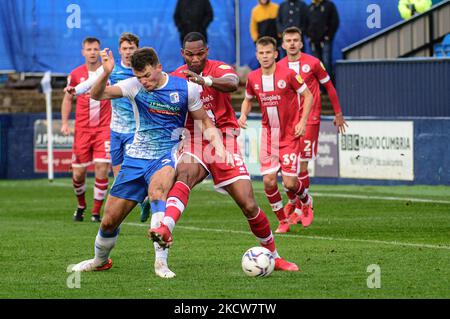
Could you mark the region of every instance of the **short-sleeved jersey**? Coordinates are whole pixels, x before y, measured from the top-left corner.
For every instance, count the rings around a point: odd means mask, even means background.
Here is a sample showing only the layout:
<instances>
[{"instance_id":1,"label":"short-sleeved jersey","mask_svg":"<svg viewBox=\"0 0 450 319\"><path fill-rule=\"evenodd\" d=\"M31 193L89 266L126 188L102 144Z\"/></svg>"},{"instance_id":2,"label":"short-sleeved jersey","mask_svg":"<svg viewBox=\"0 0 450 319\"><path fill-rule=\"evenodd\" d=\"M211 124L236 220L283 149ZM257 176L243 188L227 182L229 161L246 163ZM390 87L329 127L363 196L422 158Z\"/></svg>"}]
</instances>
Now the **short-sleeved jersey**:
<instances>
[{"instance_id":1,"label":"short-sleeved jersey","mask_svg":"<svg viewBox=\"0 0 450 319\"><path fill-rule=\"evenodd\" d=\"M111 100L112 105L111 130L115 132L122 133L134 133L136 127L133 109L131 103L129 99L125 97L117 99ZM111 82L111 86L123 80L130 78L134 76L132 69L123 65L120 60L120 62L116 63L114 68L109 78Z\"/></svg>"},{"instance_id":2,"label":"short-sleeved jersey","mask_svg":"<svg viewBox=\"0 0 450 319\"><path fill-rule=\"evenodd\" d=\"M163 73L166 77L166 83L157 89L148 92L135 77L124 80L119 82L115 85L121 88L123 96L129 98L133 106L135 112L136 124L136 129L133 141L126 153L129 157L145 159L158 159L172 150L178 143L182 134L188 111L194 111L200 109L202 105L197 85L180 78L171 76Z\"/></svg>"},{"instance_id":3,"label":"short-sleeved jersey","mask_svg":"<svg viewBox=\"0 0 450 319\"><path fill-rule=\"evenodd\" d=\"M307 124L316 124L320 123L320 118L322 106L320 91L320 84L324 84L330 81L330 77L325 69L324 65L320 61L320 60L310 55L302 53L300 59L294 62L289 62L287 56L278 62L278 64L284 67L288 67L296 72L305 82L313 96L313 103Z\"/></svg>"},{"instance_id":4,"label":"short-sleeved jersey","mask_svg":"<svg viewBox=\"0 0 450 319\"><path fill-rule=\"evenodd\" d=\"M223 132L230 132L234 135L239 135L239 124L238 126L235 113L231 104L231 97L230 93L221 92L211 87L205 86L199 86L203 106L216 127L220 129ZM207 60L201 76L210 76L214 78L219 78L227 76L232 76L238 79L238 76L232 67L221 61ZM188 69L187 65L183 65L173 72L172 75L185 78L185 74L181 72ZM190 115L187 118L186 127L190 132L192 137L194 133L194 123Z\"/></svg>"},{"instance_id":5,"label":"short-sleeved jersey","mask_svg":"<svg viewBox=\"0 0 450 319\"><path fill-rule=\"evenodd\" d=\"M266 76L262 74L261 68L251 72L248 77L246 88L246 98L250 99L256 97L260 106L262 114L262 126L269 129L273 137L274 132L278 133L280 146L288 145L291 141L295 139L295 126L301 118L302 109L300 105L300 94L306 89L306 85L303 81L300 76L296 75L295 72L287 68L277 65L274 74Z\"/></svg>"},{"instance_id":6,"label":"short-sleeved jersey","mask_svg":"<svg viewBox=\"0 0 450 319\"><path fill-rule=\"evenodd\" d=\"M111 102L106 100L98 101L91 98L89 92L78 96L77 98L75 116L75 127L81 129L89 129L103 127L109 127L111 119ZM68 85L74 87L80 83L86 81L90 76L95 76L95 72L88 71L86 65L81 65L71 72L68 78Z\"/></svg>"}]
</instances>

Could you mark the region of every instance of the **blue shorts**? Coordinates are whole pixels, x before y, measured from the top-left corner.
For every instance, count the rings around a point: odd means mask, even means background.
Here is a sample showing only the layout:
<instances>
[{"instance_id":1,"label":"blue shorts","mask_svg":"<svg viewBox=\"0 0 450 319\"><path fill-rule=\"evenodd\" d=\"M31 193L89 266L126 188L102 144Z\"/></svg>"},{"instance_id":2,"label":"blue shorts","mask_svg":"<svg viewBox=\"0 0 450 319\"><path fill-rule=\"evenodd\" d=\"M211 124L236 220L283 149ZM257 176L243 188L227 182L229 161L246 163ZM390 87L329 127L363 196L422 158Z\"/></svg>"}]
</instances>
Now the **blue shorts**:
<instances>
[{"instance_id":1,"label":"blue shorts","mask_svg":"<svg viewBox=\"0 0 450 319\"><path fill-rule=\"evenodd\" d=\"M110 147L111 160L112 166L116 166L122 164L124 157L125 152L127 148L133 141L134 133L119 133L112 130L110 132L110 143L111 149Z\"/></svg>"},{"instance_id":2,"label":"blue shorts","mask_svg":"<svg viewBox=\"0 0 450 319\"><path fill-rule=\"evenodd\" d=\"M120 198L138 202L142 202L148 194L148 189L151 178L156 172L166 166L175 167L175 160L173 152L171 152L158 159L141 159L124 156L124 160L118 175L115 179L112 187L110 191L110 195Z\"/></svg>"}]
</instances>

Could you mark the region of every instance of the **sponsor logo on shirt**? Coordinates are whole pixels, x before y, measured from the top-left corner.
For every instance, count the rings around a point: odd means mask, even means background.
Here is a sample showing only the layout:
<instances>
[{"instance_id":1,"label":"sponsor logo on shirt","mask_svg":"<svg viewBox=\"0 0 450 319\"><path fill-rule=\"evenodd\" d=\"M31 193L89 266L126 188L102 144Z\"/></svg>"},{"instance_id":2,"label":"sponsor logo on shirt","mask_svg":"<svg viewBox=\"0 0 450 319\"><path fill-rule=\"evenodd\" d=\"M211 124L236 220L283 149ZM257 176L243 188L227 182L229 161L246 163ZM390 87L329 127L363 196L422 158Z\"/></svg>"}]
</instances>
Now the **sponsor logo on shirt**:
<instances>
[{"instance_id":1,"label":"sponsor logo on shirt","mask_svg":"<svg viewBox=\"0 0 450 319\"><path fill-rule=\"evenodd\" d=\"M210 94L206 96L202 96L201 98L203 105L203 107L207 110L212 108L213 106L214 97Z\"/></svg>"},{"instance_id":2,"label":"sponsor logo on shirt","mask_svg":"<svg viewBox=\"0 0 450 319\"><path fill-rule=\"evenodd\" d=\"M266 95L263 93L261 94L259 94L260 100L263 105L267 107L268 106L275 106L279 104L279 101L281 101L281 96L279 95Z\"/></svg>"},{"instance_id":3,"label":"sponsor logo on shirt","mask_svg":"<svg viewBox=\"0 0 450 319\"><path fill-rule=\"evenodd\" d=\"M173 92L171 93L170 94L170 99L171 103L178 103L180 100L178 92Z\"/></svg>"},{"instance_id":4,"label":"sponsor logo on shirt","mask_svg":"<svg viewBox=\"0 0 450 319\"><path fill-rule=\"evenodd\" d=\"M148 103L149 111L150 113L154 113L166 115L171 115L178 116L179 114L180 108L175 105L169 105L160 103L156 101L151 101Z\"/></svg>"},{"instance_id":5,"label":"sponsor logo on shirt","mask_svg":"<svg viewBox=\"0 0 450 319\"><path fill-rule=\"evenodd\" d=\"M296 75L296 77L295 77L300 84L303 84L303 80L301 76L300 75Z\"/></svg>"},{"instance_id":6,"label":"sponsor logo on shirt","mask_svg":"<svg viewBox=\"0 0 450 319\"><path fill-rule=\"evenodd\" d=\"M228 65L220 65L218 68L226 70L232 69L232 67Z\"/></svg>"}]
</instances>

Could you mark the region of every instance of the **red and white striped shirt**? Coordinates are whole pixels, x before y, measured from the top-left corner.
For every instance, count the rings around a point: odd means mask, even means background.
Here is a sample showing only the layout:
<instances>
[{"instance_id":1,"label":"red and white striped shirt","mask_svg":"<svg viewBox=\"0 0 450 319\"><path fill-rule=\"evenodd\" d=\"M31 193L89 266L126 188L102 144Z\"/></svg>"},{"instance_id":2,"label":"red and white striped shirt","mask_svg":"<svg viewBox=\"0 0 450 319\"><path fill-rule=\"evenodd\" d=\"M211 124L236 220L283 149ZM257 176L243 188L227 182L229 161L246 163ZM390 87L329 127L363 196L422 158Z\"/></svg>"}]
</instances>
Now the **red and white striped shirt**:
<instances>
[{"instance_id":1,"label":"red and white striped shirt","mask_svg":"<svg viewBox=\"0 0 450 319\"><path fill-rule=\"evenodd\" d=\"M111 104L109 100L98 101L91 98L89 92L79 95L77 98L75 116L75 127L83 129L109 127L111 119ZM72 71L68 78L68 85L74 87L80 83L85 81L90 77L94 75L96 71L88 71L87 67L83 64Z\"/></svg>"},{"instance_id":2,"label":"red and white striped shirt","mask_svg":"<svg viewBox=\"0 0 450 319\"><path fill-rule=\"evenodd\" d=\"M262 114L262 126L270 129L273 138L273 134L277 131L280 146L287 145L295 139L295 126L300 120L303 109L300 102L301 94L307 87L299 75L296 74L293 70L277 65L274 74L266 76L262 74L261 68L251 72L248 77L246 88L246 98L250 99L256 97L260 106Z\"/></svg>"}]
</instances>

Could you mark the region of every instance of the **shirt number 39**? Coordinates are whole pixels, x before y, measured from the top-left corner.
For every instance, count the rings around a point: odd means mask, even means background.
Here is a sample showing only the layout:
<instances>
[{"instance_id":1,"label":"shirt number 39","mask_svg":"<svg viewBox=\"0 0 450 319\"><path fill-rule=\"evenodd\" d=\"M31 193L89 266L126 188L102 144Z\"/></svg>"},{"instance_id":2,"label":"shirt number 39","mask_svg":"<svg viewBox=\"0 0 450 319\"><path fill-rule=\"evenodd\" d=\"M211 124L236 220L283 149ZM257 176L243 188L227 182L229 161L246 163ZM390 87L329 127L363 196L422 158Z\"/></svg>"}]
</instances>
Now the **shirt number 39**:
<instances>
[{"instance_id":1,"label":"shirt number 39","mask_svg":"<svg viewBox=\"0 0 450 319\"><path fill-rule=\"evenodd\" d=\"M296 164L297 160L297 154L293 153L289 154L284 154L282 158L283 158L283 165L292 165Z\"/></svg>"}]
</instances>

